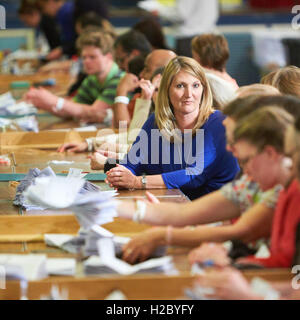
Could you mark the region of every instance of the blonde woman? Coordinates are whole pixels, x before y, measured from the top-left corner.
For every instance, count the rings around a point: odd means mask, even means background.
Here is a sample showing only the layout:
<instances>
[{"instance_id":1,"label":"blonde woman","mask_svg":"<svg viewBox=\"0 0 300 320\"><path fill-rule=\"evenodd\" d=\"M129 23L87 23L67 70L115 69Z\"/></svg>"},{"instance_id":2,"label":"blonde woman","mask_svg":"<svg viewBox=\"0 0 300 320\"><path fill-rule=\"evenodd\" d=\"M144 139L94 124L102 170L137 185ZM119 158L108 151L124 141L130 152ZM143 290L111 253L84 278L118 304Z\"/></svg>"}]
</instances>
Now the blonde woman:
<instances>
[{"instance_id":1,"label":"blonde woman","mask_svg":"<svg viewBox=\"0 0 300 320\"><path fill-rule=\"evenodd\" d=\"M262 84L270 85L278 89L282 94L286 94L295 96L300 98L300 70L298 67L294 66L288 66L283 68L282 68L272 72L263 77L261 81Z\"/></svg>"},{"instance_id":2,"label":"blonde woman","mask_svg":"<svg viewBox=\"0 0 300 320\"><path fill-rule=\"evenodd\" d=\"M122 162L123 165L119 165L107 172L107 181L112 187L133 189L174 188L180 188L191 200L218 189L227 182L232 180L238 172L239 168L236 159L226 149L225 129L222 124L224 116L221 112L212 108L212 96L210 88L202 67L193 59L185 57L175 57L167 66L164 72L158 94L155 112L146 122L131 149Z\"/></svg>"}]
</instances>

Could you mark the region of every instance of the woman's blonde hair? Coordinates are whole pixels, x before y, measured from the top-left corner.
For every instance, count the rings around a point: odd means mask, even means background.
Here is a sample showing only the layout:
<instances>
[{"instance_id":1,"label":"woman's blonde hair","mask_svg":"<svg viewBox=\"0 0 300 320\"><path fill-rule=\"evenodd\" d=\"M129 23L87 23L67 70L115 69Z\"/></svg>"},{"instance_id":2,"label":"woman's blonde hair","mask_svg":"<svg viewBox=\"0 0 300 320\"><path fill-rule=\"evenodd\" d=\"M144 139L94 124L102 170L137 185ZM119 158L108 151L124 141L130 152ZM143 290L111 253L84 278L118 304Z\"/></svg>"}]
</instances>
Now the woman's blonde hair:
<instances>
[{"instance_id":1,"label":"woman's blonde hair","mask_svg":"<svg viewBox=\"0 0 300 320\"><path fill-rule=\"evenodd\" d=\"M179 56L172 59L166 67L164 71L159 89L155 110L155 118L158 128L168 136L173 136L173 130L177 128L176 124L176 120L171 102L169 96L169 90L174 78L180 71L184 71L196 78L199 79L203 87L203 92L201 102L199 106L199 113L197 122L192 130L195 135L196 130L202 127L214 110L212 106L213 100L211 90L203 69L198 62L191 58Z\"/></svg>"},{"instance_id":2,"label":"woman's blonde hair","mask_svg":"<svg viewBox=\"0 0 300 320\"><path fill-rule=\"evenodd\" d=\"M258 84L254 84L240 87L236 92L237 96L240 98L245 98L245 97L254 95L261 96L279 95L281 94L278 89L271 85L267 84L260 84L256 83Z\"/></svg>"},{"instance_id":3,"label":"woman's blonde hair","mask_svg":"<svg viewBox=\"0 0 300 320\"><path fill-rule=\"evenodd\" d=\"M294 66L288 66L283 68L282 68L272 72L268 74L261 79L261 83L271 85L278 89L282 94L289 94L295 96L300 97L300 70L298 67Z\"/></svg>"}]
</instances>

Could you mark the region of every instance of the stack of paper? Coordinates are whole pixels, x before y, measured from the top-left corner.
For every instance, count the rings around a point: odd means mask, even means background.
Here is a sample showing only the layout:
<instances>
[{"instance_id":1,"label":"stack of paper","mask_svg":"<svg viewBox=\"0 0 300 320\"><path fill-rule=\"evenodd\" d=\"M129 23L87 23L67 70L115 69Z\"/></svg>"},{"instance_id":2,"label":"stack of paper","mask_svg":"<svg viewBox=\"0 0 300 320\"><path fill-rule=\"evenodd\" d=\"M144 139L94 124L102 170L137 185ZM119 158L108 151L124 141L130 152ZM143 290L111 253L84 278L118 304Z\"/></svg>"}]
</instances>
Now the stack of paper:
<instances>
[{"instance_id":1,"label":"stack of paper","mask_svg":"<svg viewBox=\"0 0 300 320\"><path fill-rule=\"evenodd\" d=\"M46 264L46 268L49 275L74 276L75 275L76 269L76 260L71 258L48 258Z\"/></svg>"},{"instance_id":2,"label":"stack of paper","mask_svg":"<svg viewBox=\"0 0 300 320\"><path fill-rule=\"evenodd\" d=\"M33 169L30 169L28 173L25 177L20 183L16 191L16 195L14 201L14 205L21 206L27 210L42 210L48 208L47 206L43 205L37 206L33 204L33 203L29 201L25 201L24 197L24 193L27 188L31 185L35 184L35 179L43 177L56 177L55 173L50 166L41 171L37 168ZM99 187L93 184L88 181L82 180L83 185L79 191L80 194L85 194L90 192L99 191ZM67 178L75 178L78 176L82 177L82 170L78 169L70 168Z\"/></svg>"},{"instance_id":3,"label":"stack of paper","mask_svg":"<svg viewBox=\"0 0 300 320\"><path fill-rule=\"evenodd\" d=\"M33 205L26 201L25 200L24 196L24 192L30 185L34 183L34 180L38 177L56 176L54 172L51 168L52 167L48 167L42 170L41 170L37 168L34 169L30 169L28 173L20 183L17 188L16 191L16 195L14 201L14 205L21 206L26 209L43 209L43 208L36 206Z\"/></svg>"},{"instance_id":4,"label":"stack of paper","mask_svg":"<svg viewBox=\"0 0 300 320\"><path fill-rule=\"evenodd\" d=\"M117 236L105 229L99 226L93 226L87 234L86 239L85 245L83 249L84 256L90 256L99 254L102 255L99 251L98 242L100 239L106 238L110 238L113 242L114 246L115 257L120 258L122 257L122 252L123 246L127 244L132 238L126 237ZM153 252L151 256L152 258L161 257L166 255L166 246L160 246Z\"/></svg>"},{"instance_id":5,"label":"stack of paper","mask_svg":"<svg viewBox=\"0 0 300 320\"><path fill-rule=\"evenodd\" d=\"M118 202L113 199L117 191L99 191L81 192L86 182L84 179L71 177L50 176L48 177L41 177L35 178L34 183L29 186L23 193L25 202L33 205L54 210L63 209L67 209L74 212L80 224L84 229L88 230L95 224L99 225L108 223L113 221L113 218L117 216L116 207Z\"/></svg>"},{"instance_id":6,"label":"stack of paper","mask_svg":"<svg viewBox=\"0 0 300 320\"><path fill-rule=\"evenodd\" d=\"M5 272L7 280L16 280L16 279L20 280L33 281L42 279L48 276L46 265L47 258L46 255L40 254L0 254L0 265L4 267Z\"/></svg>"},{"instance_id":7,"label":"stack of paper","mask_svg":"<svg viewBox=\"0 0 300 320\"><path fill-rule=\"evenodd\" d=\"M25 117L13 119L0 118L0 127L3 131L5 130L24 131L28 131L39 132L38 123L38 122L35 116L28 116L26 117Z\"/></svg>"},{"instance_id":8,"label":"stack of paper","mask_svg":"<svg viewBox=\"0 0 300 320\"><path fill-rule=\"evenodd\" d=\"M80 229L78 235L74 237L74 236L66 234L45 234L44 237L45 243L50 246L58 247L70 253L82 253L86 257L94 255L98 255L99 250L97 242L101 239L106 238L110 238L113 242L114 247L115 257L120 258L122 257L122 250L123 246L129 242L132 238L116 236L112 233L104 228L97 225L93 225L89 230ZM166 255L166 246L160 246L153 252L151 256L152 258L161 257Z\"/></svg>"},{"instance_id":9,"label":"stack of paper","mask_svg":"<svg viewBox=\"0 0 300 320\"><path fill-rule=\"evenodd\" d=\"M2 95L0 95L0 116L15 115L22 115L35 114L37 113L37 109L31 104L27 103L23 101L18 103L16 101L12 96L10 92L7 93Z\"/></svg>"},{"instance_id":10,"label":"stack of paper","mask_svg":"<svg viewBox=\"0 0 300 320\"><path fill-rule=\"evenodd\" d=\"M107 274L114 273L124 275L129 275L137 273L141 273L145 272L150 273L161 273L173 274L177 272L172 261L172 257L168 256L160 258L152 259L135 265L131 265L115 257L114 245L112 239L107 238L103 238L98 241L98 249L100 256L92 256L84 262L84 270L87 275L94 274Z\"/></svg>"}]
</instances>

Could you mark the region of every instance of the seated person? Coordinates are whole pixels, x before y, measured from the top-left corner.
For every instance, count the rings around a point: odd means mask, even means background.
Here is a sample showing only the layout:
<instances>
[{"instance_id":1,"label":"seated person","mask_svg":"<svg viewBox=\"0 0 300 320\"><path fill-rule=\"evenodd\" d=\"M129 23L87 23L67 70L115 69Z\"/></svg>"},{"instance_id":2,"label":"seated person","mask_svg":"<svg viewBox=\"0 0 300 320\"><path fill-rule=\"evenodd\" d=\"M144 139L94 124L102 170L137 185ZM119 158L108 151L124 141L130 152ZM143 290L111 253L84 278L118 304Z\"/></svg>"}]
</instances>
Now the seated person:
<instances>
[{"instance_id":1,"label":"seated person","mask_svg":"<svg viewBox=\"0 0 300 320\"><path fill-rule=\"evenodd\" d=\"M193 38L192 43L192 50L193 58L201 64L205 68L205 72L212 73L217 76L228 82L234 89L238 89L237 82L227 73L226 68L226 64L229 58L230 54L227 40L223 35L211 34L203 34Z\"/></svg>"},{"instance_id":2,"label":"seated person","mask_svg":"<svg viewBox=\"0 0 300 320\"><path fill-rule=\"evenodd\" d=\"M37 1L35 2L30 1L26 0L22 0L21 4L18 10L18 13L21 20L28 26L37 30L38 40L40 37L40 33L45 37L50 49L54 49L60 46L61 42L58 27L55 20L51 17L42 13L39 6ZM41 41L37 40L38 44Z\"/></svg>"},{"instance_id":3,"label":"seated person","mask_svg":"<svg viewBox=\"0 0 300 320\"><path fill-rule=\"evenodd\" d=\"M129 72L128 65L129 61L133 58L137 56L144 55L148 55L152 50L151 45L147 39L143 34L138 31L132 30L124 33L117 37L114 44L114 52L115 60L121 70Z\"/></svg>"},{"instance_id":4,"label":"seated person","mask_svg":"<svg viewBox=\"0 0 300 320\"><path fill-rule=\"evenodd\" d=\"M241 178L227 184L218 191L214 192L188 204L177 204L165 203L150 205L146 205L144 214L141 221L158 225L170 225L178 227L188 225L202 224L228 220L240 217L234 224L214 228L205 226L183 229L176 228L176 231L167 232L171 227L151 229L139 236L130 243L129 248L135 251L135 258L141 257L145 258L147 253L166 240L166 234L171 235L176 244L192 246L202 241L223 241L231 239L241 239L247 242L257 240L262 237L269 237L274 208L276 206L278 194L281 189L279 185L263 193L258 184L244 174ZM295 98L270 96L261 98L253 97L238 99L230 104L225 110L230 116L225 119L224 123L226 130L228 148L233 149L232 138L237 119L242 119L254 110L268 105L272 106L277 105L288 110L293 114L299 114L300 108L300 101ZM118 209L120 217L130 218L134 216L134 207L132 203L123 202ZM281 172L286 172L285 165L278 172L278 178ZM285 131L277 132L279 138L283 136ZM151 201L157 200L151 196ZM134 255L127 258L132 259Z\"/></svg>"},{"instance_id":5,"label":"seated person","mask_svg":"<svg viewBox=\"0 0 300 320\"><path fill-rule=\"evenodd\" d=\"M225 183L232 180L238 172L239 168L236 159L226 149L225 130L222 124L224 117L220 111L215 111L212 107L212 97L207 80L202 68L194 59L183 57L178 57L171 60L164 71L159 90L155 112L144 125L138 137L126 157L119 163L123 163L107 172L107 183L111 186L118 188L140 189L155 188L179 188L192 199L196 198L220 188Z\"/></svg>"},{"instance_id":6,"label":"seated person","mask_svg":"<svg viewBox=\"0 0 300 320\"><path fill-rule=\"evenodd\" d=\"M127 153L138 134L140 129L149 116L149 112L152 112L151 107L151 98L153 99L153 103L155 103L163 69L159 68L153 75L152 83L147 80L140 80L139 85L142 90L141 97L136 100L135 112L127 134L127 132L116 134L106 134L107 130L101 130L96 138L88 138L85 142L79 143L71 143L63 144L58 150L58 152L74 152L97 151L91 158L91 168L94 170L102 170L108 158L118 159L122 157Z\"/></svg>"},{"instance_id":7,"label":"seated person","mask_svg":"<svg viewBox=\"0 0 300 320\"><path fill-rule=\"evenodd\" d=\"M73 1L61 0L41 0L41 9L43 13L53 17L56 21L60 29L61 40L62 46L54 49L47 55L46 59L49 61L56 60L62 57L64 54L70 57L74 54L76 54L76 49L75 45L76 39L75 29L74 12L74 5Z\"/></svg>"},{"instance_id":8,"label":"seated person","mask_svg":"<svg viewBox=\"0 0 300 320\"><path fill-rule=\"evenodd\" d=\"M220 266L217 270L209 272L197 277L196 286L207 287L211 288L215 292L207 296L206 294L206 298L219 299L226 299L230 300L234 299L251 300L260 300L265 298L265 297L254 292L245 278L240 272L232 268L219 269L222 267L227 266L230 262L224 253L224 249L217 245L209 243L211 244L204 244L199 248L190 253L189 258L191 263L201 263L208 259L213 260L216 266ZM286 141L286 151L293 160L293 169L299 184L300 173L300 168L299 153L300 149L299 145L300 131L300 118L298 118L296 122L295 126L290 126L287 132ZM290 281L277 283L273 281L269 283L271 289L275 290L281 295L276 298L285 299L300 299L298 290L295 290ZM297 251L300 249L296 246ZM294 261L295 264L300 262ZM295 240L295 237L291 237Z\"/></svg>"},{"instance_id":9,"label":"seated person","mask_svg":"<svg viewBox=\"0 0 300 320\"><path fill-rule=\"evenodd\" d=\"M86 32L80 36L77 42L78 47L81 51L83 62L85 72L89 75L83 82L73 100L69 100L58 97L45 89L32 89L25 95L25 99L33 104L37 107L62 117L72 117L85 122L98 122L110 125L112 113L110 109L114 101L117 86L123 74L123 73L113 61L112 50L113 40L109 34L100 30L98 31Z\"/></svg>"},{"instance_id":10,"label":"seated person","mask_svg":"<svg viewBox=\"0 0 300 320\"><path fill-rule=\"evenodd\" d=\"M283 94L292 95L297 97L300 98L300 68L299 68L295 66L289 66L282 68L272 72L268 74L262 78L261 83L266 85L270 85L276 88Z\"/></svg>"},{"instance_id":11,"label":"seated person","mask_svg":"<svg viewBox=\"0 0 300 320\"><path fill-rule=\"evenodd\" d=\"M132 91L138 88L139 79L150 80L152 75L156 69L166 66L176 55L173 51L160 49L161 50L155 50L148 54L146 57L143 70L140 72L139 77L131 73L127 73L124 77L120 82L117 88L117 95L113 109L114 113L114 127L119 129L120 122L129 124L132 118L134 112L135 100L140 97L140 93L137 93L130 101L128 97Z\"/></svg>"}]
</instances>

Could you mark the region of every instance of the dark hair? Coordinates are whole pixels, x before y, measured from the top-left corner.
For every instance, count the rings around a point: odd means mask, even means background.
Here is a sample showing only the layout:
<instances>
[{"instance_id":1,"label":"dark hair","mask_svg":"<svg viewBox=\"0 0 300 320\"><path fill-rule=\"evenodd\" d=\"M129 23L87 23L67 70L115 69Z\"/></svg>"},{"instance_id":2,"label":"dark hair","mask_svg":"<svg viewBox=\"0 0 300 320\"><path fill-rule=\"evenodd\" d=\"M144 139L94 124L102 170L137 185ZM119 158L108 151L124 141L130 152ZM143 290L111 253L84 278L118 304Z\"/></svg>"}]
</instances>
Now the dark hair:
<instances>
[{"instance_id":1,"label":"dark hair","mask_svg":"<svg viewBox=\"0 0 300 320\"><path fill-rule=\"evenodd\" d=\"M98 15L97 13L93 12L88 12L79 16L77 20L76 19L76 23L80 23L81 27L84 28L91 25L101 27L103 26L103 18Z\"/></svg>"},{"instance_id":2,"label":"dark hair","mask_svg":"<svg viewBox=\"0 0 300 320\"><path fill-rule=\"evenodd\" d=\"M200 60L200 64L204 67L211 68L222 72L225 69L227 61L229 58L229 50L228 43L226 39L223 35L211 34L204 34L197 36L192 39L192 48L199 56Z\"/></svg>"},{"instance_id":3,"label":"dark hair","mask_svg":"<svg viewBox=\"0 0 300 320\"><path fill-rule=\"evenodd\" d=\"M105 31L109 33L110 33L113 38L116 38L116 34L114 29L112 25L111 25L109 21L101 17L101 16L94 12L90 11L85 13L78 17L78 18L75 23L79 23L82 29L85 29L91 27L96 27L101 28Z\"/></svg>"},{"instance_id":4,"label":"dark hair","mask_svg":"<svg viewBox=\"0 0 300 320\"><path fill-rule=\"evenodd\" d=\"M285 110L295 117L300 116L300 99L293 96L289 96L252 96L244 98L237 99L231 103L223 110L224 114L231 117L236 121L238 121L251 113L263 107L271 106L275 106L281 108Z\"/></svg>"},{"instance_id":5,"label":"dark hair","mask_svg":"<svg viewBox=\"0 0 300 320\"><path fill-rule=\"evenodd\" d=\"M139 75L144 68L145 58L146 60L146 56L145 54L141 54L137 56L136 56L129 60L128 65L128 69L129 73L132 73L136 75L136 76L140 76Z\"/></svg>"},{"instance_id":6,"label":"dark hair","mask_svg":"<svg viewBox=\"0 0 300 320\"><path fill-rule=\"evenodd\" d=\"M141 52L140 53L148 55L151 51L152 49L151 45L147 39L141 32L133 30L132 30L123 34L118 37L117 38L114 44L115 48L120 45L122 46L123 50L129 54L134 50L138 50Z\"/></svg>"},{"instance_id":7,"label":"dark hair","mask_svg":"<svg viewBox=\"0 0 300 320\"><path fill-rule=\"evenodd\" d=\"M167 45L166 44L164 35L160 24L156 19L152 18L148 18L146 19L141 21L135 24L132 28L132 29L140 32L145 35L145 36L150 43L154 49L168 49Z\"/></svg>"},{"instance_id":8,"label":"dark hair","mask_svg":"<svg viewBox=\"0 0 300 320\"><path fill-rule=\"evenodd\" d=\"M18 10L18 14L21 15L26 14L24 15L31 14L37 11L41 12L40 1L41 0L22 0L20 6Z\"/></svg>"}]
</instances>

